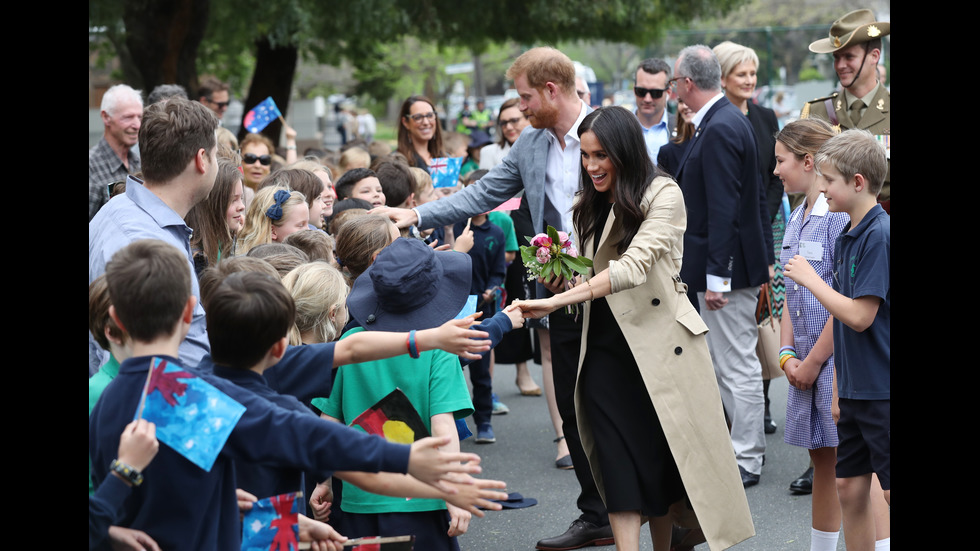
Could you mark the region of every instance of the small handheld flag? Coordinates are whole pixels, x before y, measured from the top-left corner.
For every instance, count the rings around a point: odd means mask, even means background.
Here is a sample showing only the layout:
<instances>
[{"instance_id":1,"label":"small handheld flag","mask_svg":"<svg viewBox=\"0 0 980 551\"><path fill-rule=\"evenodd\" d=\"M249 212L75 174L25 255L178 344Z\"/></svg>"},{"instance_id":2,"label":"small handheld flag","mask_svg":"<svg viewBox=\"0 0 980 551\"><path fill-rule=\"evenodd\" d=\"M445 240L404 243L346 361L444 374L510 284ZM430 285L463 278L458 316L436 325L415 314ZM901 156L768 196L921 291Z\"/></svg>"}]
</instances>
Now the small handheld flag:
<instances>
[{"instance_id":1,"label":"small handheld flag","mask_svg":"<svg viewBox=\"0 0 980 551\"><path fill-rule=\"evenodd\" d=\"M271 96L269 96L245 114L243 121L243 125L249 132L256 133L260 132L274 120L282 116L282 114Z\"/></svg>"},{"instance_id":2,"label":"small handheld flag","mask_svg":"<svg viewBox=\"0 0 980 551\"><path fill-rule=\"evenodd\" d=\"M459 178L463 157L450 157L448 158L434 158L429 166L429 171L433 181L433 188L439 188L456 187L459 182Z\"/></svg>"},{"instance_id":3,"label":"small handheld flag","mask_svg":"<svg viewBox=\"0 0 980 551\"><path fill-rule=\"evenodd\" d=\"M150 363L150 371L135 418L143 418L156 424L156 433L158 439L203 469L209 471L235 426L245 411L245 407L205 380L190 372L161 358L153 357Z\"/></svg>"},{"instance_id":4,"label":"small handheld flag","mask_svg":"<svg viewBox=\"0 0 980 551\"><path fill-rule=\"evenodd\" d=\"M242 523L242 551L295 551L303 547L299 546L299 534L298 515L303 505L302 492L295 492L270 497L254 502L251 510L245 513Z\"/></svg>"}]
</instances>

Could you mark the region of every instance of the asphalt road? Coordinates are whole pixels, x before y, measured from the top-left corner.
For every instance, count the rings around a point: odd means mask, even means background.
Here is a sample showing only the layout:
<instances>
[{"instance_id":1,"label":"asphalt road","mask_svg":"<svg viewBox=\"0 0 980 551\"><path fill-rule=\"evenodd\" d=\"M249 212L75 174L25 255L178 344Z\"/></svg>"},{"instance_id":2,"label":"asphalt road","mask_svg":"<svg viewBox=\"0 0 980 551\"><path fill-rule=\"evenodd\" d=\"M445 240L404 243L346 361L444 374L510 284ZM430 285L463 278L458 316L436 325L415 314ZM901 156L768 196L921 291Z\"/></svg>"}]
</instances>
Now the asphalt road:
<instances>
[{"instance_id":1,"label":"asphalt road","mask_svg":"<svg viewBox=\"0 0 980 551\"><path fill-rule=\"evenodd\" d=\"M533 550L537 540L562 534L579 513L575 504L578 488L574 472L556 469L554 435L544 396L536 397L521 396L515 383L515 366L497 365L493 380L494 390L510 409L509 414L493 416L493 425L497 442L492 444L476 444L471 437L461 443L462 450L478 453L482 457L483 477L507 481L508 491L539 500L538 504L527 508L487 512L486 517L473 519L468 532L459 538L462 551L506 551ZM791 495L787 486L808 467L807 450L783 443L783 431L788 383L783 377L772 381L770 389L771 413L778 426L776 433L767 436L767 454L759 485L745 489L757 535L731 548L740 551L808 550L810 529L810 495ZM645 526L641 532L640 550L653 550L649 532ZM542 384L540 364L530 363L529 367L536 382ZM707 543L695 547L696 551L708 551ZM837 550L846 549L841 535ZM615 549L614 545L586 549ZM469 418L471 430L476 430Z\"/></svg>"}]
</instances>

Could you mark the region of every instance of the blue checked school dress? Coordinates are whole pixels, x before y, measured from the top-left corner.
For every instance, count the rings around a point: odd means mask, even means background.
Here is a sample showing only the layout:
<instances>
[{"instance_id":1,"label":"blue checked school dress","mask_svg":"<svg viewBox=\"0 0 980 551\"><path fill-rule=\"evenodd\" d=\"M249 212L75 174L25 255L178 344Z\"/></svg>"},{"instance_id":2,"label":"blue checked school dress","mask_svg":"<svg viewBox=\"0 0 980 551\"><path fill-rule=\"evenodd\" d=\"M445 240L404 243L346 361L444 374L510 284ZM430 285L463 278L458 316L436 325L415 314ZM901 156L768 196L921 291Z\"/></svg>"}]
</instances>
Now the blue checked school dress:
<instances>
[{"instance_id":1,"label":"blue checked school dress","mask_svg":"<svg viewBox=\"0 0 980 551\"><path fill-rule=\"evenodd\" d=\"M788 444L813 449L824 447L836 447L838 443L837 431L831 414L834 359L832 355L823 366L813 386L804 391L789 385L788 392L784 440ZM817 199L810 214L804 218L806 201L795 209L789 217L783 238L780 261L783 265L800 251L800 242L813 242L822 245L822 260L808 260L827 285L832 285L832 274L835 239L849 223L849 216L845 213L828 212L825 197L821 194ZM786 277L785 282L786 293L784 306L788 311L792 323L795 349L800 360L805 358L816 342L829 316L828 312L807 289Z\"/></svg>"}]
</instances>

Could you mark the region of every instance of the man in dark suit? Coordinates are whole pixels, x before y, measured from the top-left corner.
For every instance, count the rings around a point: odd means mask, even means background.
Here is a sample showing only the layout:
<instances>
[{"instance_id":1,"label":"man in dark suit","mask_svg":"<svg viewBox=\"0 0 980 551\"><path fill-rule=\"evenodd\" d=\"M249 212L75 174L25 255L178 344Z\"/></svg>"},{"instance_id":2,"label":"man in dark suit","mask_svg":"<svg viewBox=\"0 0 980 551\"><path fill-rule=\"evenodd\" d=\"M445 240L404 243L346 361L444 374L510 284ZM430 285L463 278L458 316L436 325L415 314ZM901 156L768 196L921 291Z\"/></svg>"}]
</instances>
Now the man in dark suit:
<instances>
[{"instance_id":1,"label":"man in dark suit","mask_svg":"<svg viewBox=\"0 0 980 551\"><path fill-rule=\"evenodd\" d=\"M634 92L637 106L634 113L640 123L649 156L655 166L658 161L659 148L670 140L676 127L676 115L669 115L666 109L669 88L667 83L670 78L671 68L664 60L656 58L649 58L642 61L636 70L634 84Z\"/></svg>"},{"instance_id":2,"label":"man in dark suit","mask_svg":"<svg viewBox=\"0 0 980 551\"><path fill-rule=\"evenodd\" d=\"M774 263L772 233L758 165L759 159L754 132L746 116L723 95L720 87L721 71L717 58L708 46L696 45L682 49L675 63L674 77L669 81L680 99L696 112L693 121L696 129L676 176L683 191L688 214L681 278L696 295L700 312L709 328L708 342L725 410L731 424L732 440L744 487L758 483L765 451L763 382L760 363L755 351L758 336L755 315L759 286L769 280L769 265Z\"/></svg>"}]
</instances>

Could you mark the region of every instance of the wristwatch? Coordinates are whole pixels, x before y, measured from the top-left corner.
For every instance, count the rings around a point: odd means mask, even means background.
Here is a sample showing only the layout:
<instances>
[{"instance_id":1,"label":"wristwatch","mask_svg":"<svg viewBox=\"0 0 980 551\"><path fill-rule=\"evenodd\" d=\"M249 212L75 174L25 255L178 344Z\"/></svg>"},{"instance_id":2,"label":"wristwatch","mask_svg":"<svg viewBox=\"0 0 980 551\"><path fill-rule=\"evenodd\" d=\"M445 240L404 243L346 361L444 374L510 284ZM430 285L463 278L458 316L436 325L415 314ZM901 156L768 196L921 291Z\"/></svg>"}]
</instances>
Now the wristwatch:
<instances>
[{"instance_id":1,"label":"wristwatch","mask_svg":"<svg viewBox=\"0 0 980 551\"><path fill-rule=\"evenodd\" d=\"M110 470L115 472L134 486L139 486L143 481L143 477L140 471L129 465L121 462L117 459L114 459L110 466Z\"/></svg>"}]
</instances>

